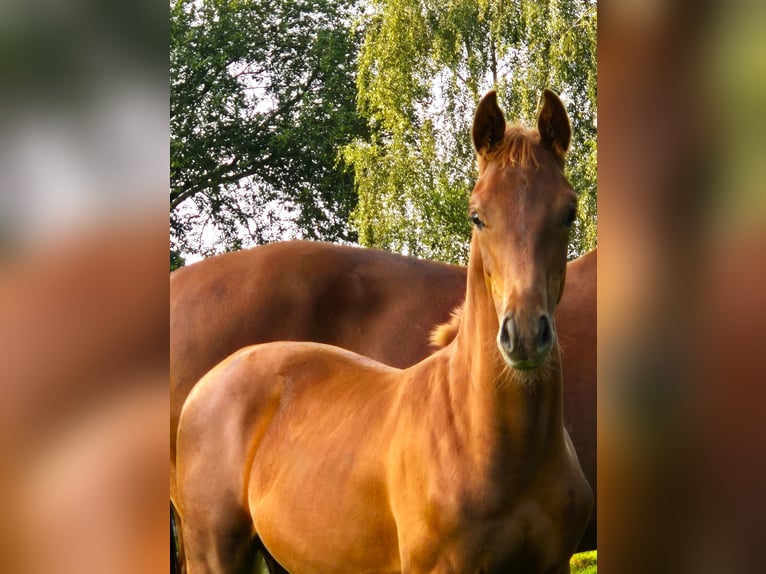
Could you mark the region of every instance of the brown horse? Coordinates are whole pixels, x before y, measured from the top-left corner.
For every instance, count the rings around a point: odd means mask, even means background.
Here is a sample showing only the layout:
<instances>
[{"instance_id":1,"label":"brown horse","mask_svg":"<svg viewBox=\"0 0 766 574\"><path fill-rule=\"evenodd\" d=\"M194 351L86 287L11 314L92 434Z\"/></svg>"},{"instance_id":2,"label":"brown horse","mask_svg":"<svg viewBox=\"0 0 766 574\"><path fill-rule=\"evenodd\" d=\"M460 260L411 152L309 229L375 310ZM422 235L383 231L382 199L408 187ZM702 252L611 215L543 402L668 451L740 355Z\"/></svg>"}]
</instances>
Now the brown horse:
<instances>
[{"instance_id":1,"label":"brown horse","mask_svg":"<svg viewBox=\"0 0 766 574\"><path fill-rule=\"evenodd\" d=\"M193 385L213 366L238 349L253 344L279 340L305 340L337 345L395 367L409 367L435 351L428 341L428 333L439 323L447 320L452 309L464 301L467 269L376 250L314 242L292 241L216 256L173 272L170 281L170 317L171 473L175 476L175 439L181 408ZM565 395L564 419L586 477L596 491L596 283L597 254L595 250L567 264L567 288L554 314L561 348ZM578 550L596 548L596 506ZM459 317L440 330L438 346L445 346L455 335Z\"/></svg>"},{"instance_id":2,"label":"brown horse","mask_svg":"<svg viewBox=\"0 0 766 574\"><path fill-rule=\"evenodd\" d=\"M429 343L429 332L438 324L449 319L450 311L464 299L466 271L464 267L443 264L376 250L314 242L292 241L217 256L178 270L170 276L170 424L171 498L174 498L176 433L182 406L192 388L207 371L236 350L249 345L278 340L312 341L336 345L396 367L412 366L435 350ZM183 548L179 546L178 551L182 561Z\"/></svg>"},{"instance_id":3,"label":"brown horse","mask_svg":"<svg viewBox=\"0 0 766 574\"><path fill-rule=\"evenodd\" d=\"M179 425L177 449L177 493L190 573L244 571L251 566L253 542L263 545L289 572L565 572L591 512L592 496L563 423L560 357L552 315L565 287L567 237L576 212L576 198L561 169L570 139L570 126L562 103L551 91L545 91L537 131L506 125L493 91L481 101L474 120L473 139L479 161L479 178L471 197L471 218L474 224L463 318L453 342L406 371L392 368L339 348L315 343L281 342L243 348L214 368L195 387L184 406Z\"/></svg>"}]
</instances>

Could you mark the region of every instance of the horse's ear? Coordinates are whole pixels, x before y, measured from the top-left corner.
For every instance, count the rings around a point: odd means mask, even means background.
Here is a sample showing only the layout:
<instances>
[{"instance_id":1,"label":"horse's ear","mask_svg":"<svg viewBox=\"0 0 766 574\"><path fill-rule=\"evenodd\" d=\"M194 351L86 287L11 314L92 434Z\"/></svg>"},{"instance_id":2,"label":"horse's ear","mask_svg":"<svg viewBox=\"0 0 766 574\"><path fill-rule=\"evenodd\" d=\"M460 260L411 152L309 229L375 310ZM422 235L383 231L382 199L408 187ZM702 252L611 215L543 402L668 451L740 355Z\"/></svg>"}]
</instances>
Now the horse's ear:
<instances>
[{"instance_id":1,"label":"horse's ear","mask_svg":"<svg viewBox=\"0 0 766 574\"><path fill-rule=\"evenodd\" d=\"M472 136L475 149L480 154L488 152L502 142L504 137L506 125L504 115L497 103L497 96L495 90L490 90L480 101L474 117L472 132Z\"/></svg>"},{"instance_id":2,"label":"horse's ear","mask_svg":"<svg viewBox=\"0 0 766 574\"><path fill-rule=\"evenodd\" d=\"M571 139L571 128L568 116L563 104L557 95L549 89L544 89L542 96L541 108L538 117L538 128L542 143L558 160L559 164L563 167L565 158Z\"/></svg>"}]
</instances>

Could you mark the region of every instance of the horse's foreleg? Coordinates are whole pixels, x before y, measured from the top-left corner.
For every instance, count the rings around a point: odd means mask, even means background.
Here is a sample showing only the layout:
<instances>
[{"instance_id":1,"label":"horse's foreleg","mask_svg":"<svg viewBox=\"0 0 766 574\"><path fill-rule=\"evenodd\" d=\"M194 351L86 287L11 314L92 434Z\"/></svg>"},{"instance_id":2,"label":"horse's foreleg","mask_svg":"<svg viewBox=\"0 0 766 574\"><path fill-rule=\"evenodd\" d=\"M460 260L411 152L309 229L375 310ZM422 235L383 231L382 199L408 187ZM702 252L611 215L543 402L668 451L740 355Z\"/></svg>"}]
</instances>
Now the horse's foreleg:
<instances>
[{"instance_id":1,"label":"horse's foreleg","mask_svg":"<svg viewBox=\"0 0 766 574\"><path fill-rule=\"evenodd\" d=\"M252 542L250 530L246 525L226 519L216 512L206 516L185 516L182 525L187 574L251 574L255 561L255 546Z\"/></svg>"}]
</instances>

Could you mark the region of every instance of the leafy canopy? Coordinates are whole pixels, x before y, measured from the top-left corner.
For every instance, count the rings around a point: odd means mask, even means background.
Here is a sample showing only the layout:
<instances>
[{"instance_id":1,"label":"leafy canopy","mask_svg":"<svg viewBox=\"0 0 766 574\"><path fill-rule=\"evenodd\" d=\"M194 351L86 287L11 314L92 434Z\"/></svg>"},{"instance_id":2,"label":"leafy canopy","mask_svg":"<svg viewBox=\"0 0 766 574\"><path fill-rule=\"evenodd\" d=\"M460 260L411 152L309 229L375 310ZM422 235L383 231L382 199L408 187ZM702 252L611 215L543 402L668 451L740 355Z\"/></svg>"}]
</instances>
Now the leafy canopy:
<instances>
[{"instance_id":1,"label":"leafy canopy","mask_svg":"<svg viewBox=\"0 0 766 574\"><path fill-rule=\"evenodd\" d=\"M546 86L561 94L573 125L573 140L566 171L580 198L580 216L573 233L570 257L596 245L596 0L179 0L171 6L171 246L175 265L183 264L182 254L211 252L295 236L332 241L351 241L442 261L466 262L468 247L467 198L477 176L470 134L473 113L480 97L494 86L508 117L533 124L540 94Z\"/></svg>"},{"instance_id":2,"label":"leafy canopy","mask_svg":"<svg viewBox=\"0 0 766 574\"><path fill-rule=\"evenodd\" d=\"M338 161L338 149L367 130L357 115L355 93L355 58L360 36L352 31L352 2L344 0L226 0L204 1L180 0L171 6L170 80L171 84L171 190L170 195L171 247L180 252L205 254L223 248L231 249L275 239L288 232L322 240L355 240L355 233L345 224L356 201L352 175ZM214 237L205 248L205 233Z\"/></svg>"},{"instance_id":3,"label":"leafy canopy","mask_svg":"<svg viewBox=\"0 0 766 574\"><path fill-rule=\"evenodd\" d=\"M596 246L596 5L594 0L372 0L373 9L364 22L365 35L359 58L357 83L359 110L369 121L370 137L357 139L344 148L344 159L353 165L359 202L350 219L358 231L360 243L452 262L466 262L469 228L466 218L468 192L476 179L475 161L470 142L472 115L480 96L494 86L509 117L534 122L539 95L546 86L558 92L567 105L574 132L568 163L568 176L580 196L580 217L574 231L570 253L571 257Z\"/></svg>"}]
</instances>

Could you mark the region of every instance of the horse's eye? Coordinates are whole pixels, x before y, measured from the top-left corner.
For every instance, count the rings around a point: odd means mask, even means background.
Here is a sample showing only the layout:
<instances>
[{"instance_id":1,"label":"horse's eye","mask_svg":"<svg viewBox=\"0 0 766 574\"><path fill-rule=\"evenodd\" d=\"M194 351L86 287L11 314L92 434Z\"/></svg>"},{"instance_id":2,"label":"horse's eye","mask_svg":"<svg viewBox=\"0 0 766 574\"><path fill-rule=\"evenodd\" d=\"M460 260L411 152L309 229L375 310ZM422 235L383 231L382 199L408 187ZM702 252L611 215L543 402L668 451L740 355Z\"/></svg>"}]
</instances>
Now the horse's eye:
<instances>
[{"instance_id":1,"label":"horse's eye","mask_svg":"<svg viewBox=\"0 0 766 574\"><path fill-rule=\"evenodd\" d=\"M577 211L575 207L570 207L563 222L563 224L567 226L571 226L574 222L576 218L577 214Z\"/></svg>"},{"instance_id":2,"label":"horse's eye","mask_svg":"<svg viewBox=\"0 0 766 574\"><path fill-rule=\"evenodd\" d=\"M474 211L470 213L470 219L473 224L474 225L478 228L480 229L484 227L484 223L479 216L477 212Z\"/></svg>"}]
</instances>

